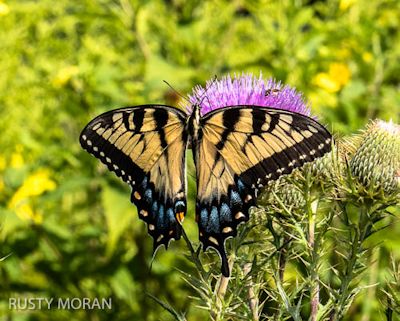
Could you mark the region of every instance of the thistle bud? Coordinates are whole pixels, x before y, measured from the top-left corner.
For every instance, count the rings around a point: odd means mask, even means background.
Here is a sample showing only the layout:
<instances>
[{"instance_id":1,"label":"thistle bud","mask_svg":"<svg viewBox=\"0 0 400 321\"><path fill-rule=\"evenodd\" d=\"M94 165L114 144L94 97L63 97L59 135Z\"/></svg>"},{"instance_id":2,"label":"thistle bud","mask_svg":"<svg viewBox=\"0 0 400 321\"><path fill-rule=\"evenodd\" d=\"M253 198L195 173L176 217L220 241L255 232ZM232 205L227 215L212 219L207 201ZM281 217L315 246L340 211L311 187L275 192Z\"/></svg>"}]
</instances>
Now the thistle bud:
<instances>
[{"instance_id":1,"label":"thistle bud","mask_svg":"<svg viewBox=\"0 0 400 321\"><path fill-rule=\"evenodd\" d=\"M283 203L284 204L290 208L303 210L305 205L305 201L303 193L299 188L294 185L289 183L290 184L287 184L283 190L279 193Z\"/></svg>"},{"instance_id":2,"label":"thistle bud","mask_svg":"<svg viewBox=\"0 0 400 321\"><path fill-rule=\"evenodd\" d=\"M339 171L340 163L338 157L338 151L336 146L332 144L332 151L326 154L322 157L315 160L311 163L307 165L310 166L311 172L314 176L320 180L322 184L326 184L338 178L336 177L341 174L337 171Z\"/></svg>"},{"instance_id":3,"label":"thistle bud","mask_svg":"<svg viewBox=\"0 0 400 321\"><path fill-rule=\"evenodd\" d=\"M399 177L400 169L400 126L393 123L392 121L388 122L377 120L370 123L367 127L366 131L361 135L360 143L354 155L350 161L350 167L352 175L357 178L362 185L370 191L376 192L381 191L390 194L400 190L400 181Z\"/></svg>"},{"instance_id":4,"label":"thistle bud","mask_svg":"<svg viewBox=\"0 0 400 321\"><path fill-rule=\"evenodd\" d=\"M305 201L304 196L302 192L291 180L294 179L293 174L288 177L282 177L277 180L270 183L266 188L259 200L260 205L265 206L267 210L277 213L285 215L285 211L282 207L282 204L293 213L299 211L303 211L305 205Z\"/></svg>"}]
</instances>

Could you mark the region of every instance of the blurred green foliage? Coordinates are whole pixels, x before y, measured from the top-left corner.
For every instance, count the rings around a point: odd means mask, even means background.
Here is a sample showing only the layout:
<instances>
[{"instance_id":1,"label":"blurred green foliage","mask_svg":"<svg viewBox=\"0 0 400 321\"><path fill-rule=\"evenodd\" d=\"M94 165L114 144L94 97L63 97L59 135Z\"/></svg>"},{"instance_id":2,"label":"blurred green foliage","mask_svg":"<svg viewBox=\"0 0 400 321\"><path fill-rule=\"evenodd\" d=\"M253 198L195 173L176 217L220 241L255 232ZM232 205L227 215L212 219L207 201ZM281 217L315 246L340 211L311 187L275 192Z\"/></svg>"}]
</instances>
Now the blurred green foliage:
<instances>
[{"instance_id":1,"label":"blurred green foliage","mask_svg":"<svg viewBox=\"0 0 400 321\"><path fill-rule=\"evenodd\" d=\"M397 0L283 1L137 1L133 0L67 1L20 1L0 1L0 106L0 257L9 256L0 262L0 315L7 315L10 320L170 320L170 315L145 293L161 298L178 310L187 312L188 320L204 320L206 314L195 306L190 297L191 290L176 269L189 273L195 269L184 256L186 252L183 242L175 242L167 252L160 250L152 262L152 242L129 200L129 190L79 147L78 138L80 131L89 120L100 113L120 106L154 103L178 104L178 96L161 81L166 80L181 93L188 93L193 86L217 75L246 72L262 73L266 77L272 76L303 91L312 104L313 112L337 134L346 134L361 128L371 117L400 122L400 44L398 31L400 27L400 4ZM45 311L16 312L8 310L8 297L28 295L39 297L112 297L113 310ZM372 307L366 307L360 299L350 313L349 320L381 320L369 312L381 303L368 297ZM399 229L392 225L380 255L386 257L389 250L400 245ZM379 260L374 256L373 274L365 276L373 283L381 279ZM196 240L196 230L191 210L185 225L192 240ZM193 199L193 182L191 178L189 198Z\"/></svg>"}]
</instances>

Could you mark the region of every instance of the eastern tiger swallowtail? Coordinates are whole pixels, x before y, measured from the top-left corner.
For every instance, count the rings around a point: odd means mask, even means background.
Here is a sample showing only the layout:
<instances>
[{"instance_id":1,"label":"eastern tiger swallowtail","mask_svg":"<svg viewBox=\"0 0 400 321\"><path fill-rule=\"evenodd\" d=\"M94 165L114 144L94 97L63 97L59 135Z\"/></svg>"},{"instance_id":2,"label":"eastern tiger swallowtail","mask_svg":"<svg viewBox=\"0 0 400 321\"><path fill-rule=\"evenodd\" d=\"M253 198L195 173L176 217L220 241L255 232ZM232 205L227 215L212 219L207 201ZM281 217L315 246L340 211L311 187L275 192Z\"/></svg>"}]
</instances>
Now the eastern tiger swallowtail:
<instances>
[{"instance_id":1,"label":"eastern tiger swallowtail","mask_svg":"<svg viewBox=\"0 0 400 321\"><path fill-rule=\"evenodd\" d=\"M187 211L186 190L185 152L189 143L192 147L197 179L196 219L199 229L199 237L205 251L209 246L217 250L222 260L222 275L229 276L229 270L225 248L225 240L236 235L238 224L249 220L249 208L255 205L257 193L268 181L277 179L281 175L290 173L294 169L327 153L331 148L331 135L321 124L306 116L288 111L258 106L239 105L217 109L202 116L198 105L193 106L193 110L189 116L180 109L164 105L144 105L118 109L104 113L91 121L81 133L80 142L83 148L98 158L120 177L132 187L131 201L138 207L139 217L147 223L148 233L154 238L154 250L163 244L167 247L171 239L179 240L182 232L182 223Z\"/></svg>"}]
</instances>

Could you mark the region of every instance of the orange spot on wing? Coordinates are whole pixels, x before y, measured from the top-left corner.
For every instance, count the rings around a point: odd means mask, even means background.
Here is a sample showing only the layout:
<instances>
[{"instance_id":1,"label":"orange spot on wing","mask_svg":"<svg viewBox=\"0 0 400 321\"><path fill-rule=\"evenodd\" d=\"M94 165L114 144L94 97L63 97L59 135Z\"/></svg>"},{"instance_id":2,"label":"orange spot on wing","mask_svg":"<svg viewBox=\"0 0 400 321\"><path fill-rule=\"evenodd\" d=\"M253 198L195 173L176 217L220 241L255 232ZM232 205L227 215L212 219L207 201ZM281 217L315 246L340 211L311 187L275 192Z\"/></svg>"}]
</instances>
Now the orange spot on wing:
<instances>
[{"instance_id":1,"label":"orange spot on wing","mask_svg":"<svg viewBox=\"0 0 400 321\"><path fill-rule=\"evenodd\" d=\"M184 218L184 212L178 212L177 214L176 212L176 217L177 221L181 224L183 222Z\"/></svg>"}]
</instances>

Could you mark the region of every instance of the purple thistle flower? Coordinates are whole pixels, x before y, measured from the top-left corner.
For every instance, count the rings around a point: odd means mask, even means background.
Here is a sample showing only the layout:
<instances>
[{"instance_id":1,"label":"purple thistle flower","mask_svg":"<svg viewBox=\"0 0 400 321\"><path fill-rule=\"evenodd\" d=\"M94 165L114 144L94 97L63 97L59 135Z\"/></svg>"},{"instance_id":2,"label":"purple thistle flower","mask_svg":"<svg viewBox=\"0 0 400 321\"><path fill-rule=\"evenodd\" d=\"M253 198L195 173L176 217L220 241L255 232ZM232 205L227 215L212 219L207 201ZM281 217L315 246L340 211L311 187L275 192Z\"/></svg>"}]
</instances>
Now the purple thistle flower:
<instances>
[{"instance_id":1,"label":"purple thistle flower","mask_svg":"<svg viewBox=\"0 0 400 321\"><path fill-rule=\"evenodd\" d=\"M309 105L304 99L303 95L299 92L287 85L283 85L281 82L271 78L264 80L262 74L257 78L250 73L244 74L240 76L234 75L233 79L228 75L219 80L213 79L206 82L205 88L198 85L193 88L192 93L188 95L190 104L185 106L188 112L191 113L193 105L197 104L201 106L201 114L204 115L209 112L216 109L236 105L248 105L268 107L296 112L310 117L310 110Z\"/></svg>"}]
</instances>

